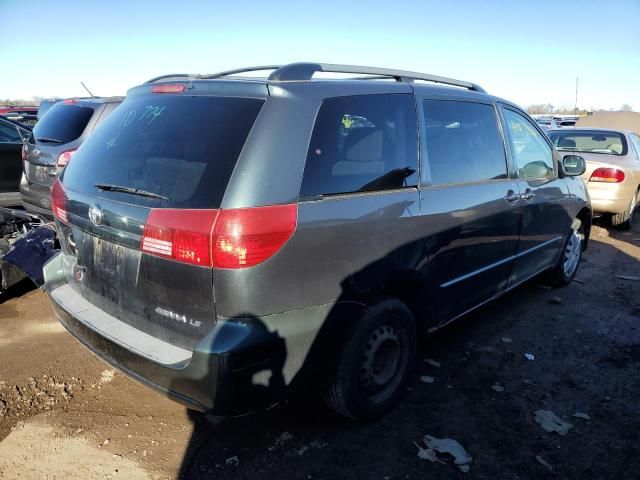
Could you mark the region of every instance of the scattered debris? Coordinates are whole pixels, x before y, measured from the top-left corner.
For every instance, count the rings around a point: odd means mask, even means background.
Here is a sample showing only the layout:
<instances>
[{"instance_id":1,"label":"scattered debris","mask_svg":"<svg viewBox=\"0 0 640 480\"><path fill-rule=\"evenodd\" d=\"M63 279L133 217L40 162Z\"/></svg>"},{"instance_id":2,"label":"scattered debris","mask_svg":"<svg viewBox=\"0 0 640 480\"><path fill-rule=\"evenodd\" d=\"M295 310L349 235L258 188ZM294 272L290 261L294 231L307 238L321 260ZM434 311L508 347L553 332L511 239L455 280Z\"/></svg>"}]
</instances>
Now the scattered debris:
<instances>
[{"instance_id":1,"label":"scattered debris","mask_svg":"<svg viewBox=\"0 0 640 480\"><path fill-rule=\"evenodd\" d=\"M582 419L586 420L590 420L590 416L588 414L580 412L577 412L573 414L573 417Z\"/></svg>"},{"instance_id":2,"label":"scattered debris","mask_svg":"<svg viewBox=\"0 0 640 480\"><path fill-rule=\"evenodd\" d=\"M501 337L501 341L504 343L512 343L512 339L508 337Z\"/></svg>"},{"instance_id":3,"label":"scattered debris","mask_svg":"<svg viewBox=\"0 0 640 480\"><path fill-rule=\"evenodd\" d=\"M535 356L533 354L529 353L526 353L524 354L528 361L529 360L531 361L535 360Z\"/></svg>"},{"instance_id":4,"label":"scattered debris","mask_svg":"<svg viewBox=\"0 0 640 480\"><path fill-rule=\"evenodd\" d=\"M478 347L475 351L478 353L496 353L497 351L495 347L491 346L480 346L482 347Z\"/></svg>"},{"instance_id":5,"label":"scattered debris","mask_svg":"<svg viewBox=\"0 0 640 480\"><path fill-rule=\"evenodd\" d=\"M434 383L435 379L434 377L425 375L420 377L420 381L423 383L431 384Z\"/></svg>"},{"instance_id":6,"label":"scattered debris","mask_svg":"<svg viewBox=\"0 0 640 480\"><path fill-rule=\"evenodd\" d=\"M231 466L235 467L239 466L239 460L238 456L233 456L226 459L226 464L229 466Z\"/></svg>"},{"instance_id":7,"label":"scattered debris","mask_svg":"<svg viewBox=\"0 0 640 480\"><path fill-rule=\"evenodd\" d=\"M102 445L108 445L110 443L110 439L105 439L102 443Z\"/></svg>"},{"instance_id":8,"label":"scattered debris","mask_svg":"<svg viewBox=\"0 0 640 480\"><path fill-rule=\"evenodd\" d=\"M116 372L112 369L107 369L102 372L100 380L100 383L108 383L112 381Z\"/></svg>"},{"instance_id":9,"label":"scattered debris","mask_svg":"<svg viewBox=\"0 0 640 480\"><path fill-rule=\"evenodd\" d=\"M548 410L537 410L535 413L535 420L546 432L556 432L562 436L566 435L573 425L564 421L558 417L552 412Z\"/></svg>"},{"instance_id":10,"label":"scattered debris","mask_svg":"<svg viewBox=\"0 0 640 480\"><path fill-rule=\"evenodd\" d=\"M498 392L502 392L506 389L500 385L496 383L496 384L491 387L494 391Z\"/></svg>"},{"instance_id":11,"label":"scattered debris","mask_svg":"<svg viewBox=\"0 0 640 480\"><path fill-rule=\"evenodd\" d=\"M577 283L584 284L585 282L585 281L580 279L574 278L573 281Z\"/></svg>"},{"instance_id":12,"label":"scattered debris","mask_svg":"<svg viewBox=\"0 0 640 480\"><path fill-rule=\"evenodd\" d=\"M535 457L537 461L551 472L553 472L553 467L545 460L540 456L537 456Z\"/></svg>"},{"instance_id":13,"label":"scattered debris","mask_svg":"<svg viewBox=\"0 0 640 480\"><path fill-rule=\"evenodd\" d=\"M563 302L562 298L555 296L557 297L552 297L549 301L549 303L554 304L560 304Z\"/></svg>"},{"instance_id":14,"label":"scattered debris","mask_svg":"<svg viewBox=\"0 0 640 480\"><path fill-rule=\"evenodd\" d=\"M418 458L444 463L437 455L437 453L448 454L454 458L454 463L461 471L465 473L469 471L472 458L460 444L455 440L446 438L442 439L426 435L423 440L427 448L422 448L417 444L419 449Z\"/></svg>"},{"instance_id":15,"label":"scattered debris","mask_svg":"<svg viewBox=\"0 0 640 480\"><path fill-rule=\"evenodd\" d=\"M437 453L429 448L425 448L421 447L418 443L414 442L414 445L419 449L418 454L419 459L428 460L433 462L446 463L437 457Z\"/></svg>"},{"instance_id":16,"label":"scattered debris","mask_svg":"<svg viewBox=\"0 0 640 480\"><path fill-rule=\"evenodd\" d=\"M640 281L640 277L636 276L628 275L617 275L615 276L619 279L633 281Z\"/></svg>"},{"instance_id":17,"label":"scattered debris","mask_svg":"<svg viewBox=\"0 0 640 480\"><path fill-rule=\"evenodd\" d=\"M424 362L437 368L439 368L441 367L441 363L435 360L428 358L424 360Z\"/></svg>"},{"instance_id":18,"label":"scattered debris","mask_svg":"<svg viewBox=\"0 0 640 480\"><path fill-rule=\"evenodd\" d=\"M281 447L285 443L293 438L292 434L288 432L283 432L283 433L279 435L276 439L274 443L271 447L268 447L268 450L271 451Z\"/></svg>"}]
</instances>

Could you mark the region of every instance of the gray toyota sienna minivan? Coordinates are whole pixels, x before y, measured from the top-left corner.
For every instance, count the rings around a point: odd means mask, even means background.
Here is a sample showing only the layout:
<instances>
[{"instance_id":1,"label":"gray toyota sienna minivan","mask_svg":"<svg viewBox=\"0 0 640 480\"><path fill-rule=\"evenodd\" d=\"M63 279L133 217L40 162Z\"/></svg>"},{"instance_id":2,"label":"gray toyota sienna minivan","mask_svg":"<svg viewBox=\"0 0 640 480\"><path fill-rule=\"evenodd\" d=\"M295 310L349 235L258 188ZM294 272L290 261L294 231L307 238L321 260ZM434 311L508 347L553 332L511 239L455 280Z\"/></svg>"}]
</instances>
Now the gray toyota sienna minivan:
<instances>
[{"instance_id":1,"label":"gray toyota sienna minivan","mask_svg":"<svg viewBox=\"0 0 640 480\"><path fill-rule=\"evenodd\" d=\"M131 89L125 100L79 149L52 190L52 205L62 251L44 267L45 285L59 320L76 338L103 359L130 376L193 408L219 415L237 415L278 403L294 390L316 391L339 413L360 420L383 415L399 400L412 373L418 338L454 320L539 274L558 287L572 281L591 232L591 207L583 181L584 159L574 155L560 156L534 121L516 105L489 95L476 84L419 73L367 67L302 63L282 66L256 67L210 75L167 75ZM272 70L268 78L238 77L251 70ZM321 72L352 74L352 78L324 79Z\"/></svg>"}]
</instances>

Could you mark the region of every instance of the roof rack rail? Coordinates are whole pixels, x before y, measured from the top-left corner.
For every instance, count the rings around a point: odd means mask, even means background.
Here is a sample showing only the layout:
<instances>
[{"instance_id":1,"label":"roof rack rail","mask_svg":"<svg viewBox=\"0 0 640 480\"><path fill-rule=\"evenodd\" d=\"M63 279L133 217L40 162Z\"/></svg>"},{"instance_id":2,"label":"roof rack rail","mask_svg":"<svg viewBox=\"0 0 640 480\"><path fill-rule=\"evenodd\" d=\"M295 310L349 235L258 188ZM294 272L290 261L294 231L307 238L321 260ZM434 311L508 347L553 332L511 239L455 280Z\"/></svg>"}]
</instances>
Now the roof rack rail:
<instances>
[{"instance_id":1,"label":"roof rack rail","mask_svg":"<svg viewBox=\"0 0 640 480\"><path fill-rule=\"evenodd\" d=\"M155 77L145 82L148 84L163 80L174 79L213 79L249 72L268 70L276 70L282 67L282 65L267 65L263 66L256 66L234 69L211 74L168 74Z\"/></svg>"},{"instance_id":2,"label":"roof rack rail","mask_svg":"<svg viewBox=\"0 0 640 480\"><path fill-rule=\"evenodd\" d=\"M169 74L155 77L144 83L152 83L163 80L184 78L189 79L214 79L248 72L272 70L267 80L276 82L295 81L304 81L311 80L314 74L320 72L341 73L367 75L367 77L356 77L356 79L383 79L392 78L400 82L412 82L416 80L420 80L465 88L482 93L487 93L484 89L478 85L470 82L434 75L416 72L373 67L348 65L332 64L306 63L302 62L283 65L272 65L256 66L234 69L211 74Z\"/></svg>"},{"instance_id":3,"label":"roof rack rail","mask_svg":"<svg viewBox=\"0 0 640 480\"><path fill-rule=\"evenodd\" d=\"M335 64L301 63L292 63L281 67L272 72L268 79L271 81L297 81L310 80L316 72L344 73L370 75L376 78L393 78L397 81L408 82L419 80L456 86L479 92L486 93L484 89L478 85L473 83L440 76L409 71L373 67Z\"/></svg>"}]
</instances>

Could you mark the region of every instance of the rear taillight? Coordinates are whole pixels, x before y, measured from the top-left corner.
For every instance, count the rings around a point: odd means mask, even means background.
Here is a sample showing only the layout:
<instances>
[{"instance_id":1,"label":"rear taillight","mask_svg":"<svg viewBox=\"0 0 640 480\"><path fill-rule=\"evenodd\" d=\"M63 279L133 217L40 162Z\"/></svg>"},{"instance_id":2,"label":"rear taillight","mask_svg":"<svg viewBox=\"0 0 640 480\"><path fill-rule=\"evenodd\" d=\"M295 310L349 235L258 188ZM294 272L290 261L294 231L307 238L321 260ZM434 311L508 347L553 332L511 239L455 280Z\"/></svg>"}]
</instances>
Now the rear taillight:
<instances>
[{"instance_id":1,"label":"rear taillight","mask_svg":"<svg viewBox=\"0 0 640 480\"><path fill-rule=\"evenodd\" d=\"M192 264L218 268L235 269L254 266L273 256L291 237L295 231L297 220L297 205L281 205L262 207L225 210L199 210L153 209L148 217L141 242L141 250L150 254Z\"/></svg>"},{"instance_id":2,"label":"rear taillight","mask_svg":"<svg viewBox=\"0 0 640 480\"><path fill-rule=\"evenodd\" d=\"M625 176L624 171L613 168L597 168L592 174L589 181L594 182L620 183L625 180Z\"/></svg>"},{"instance_id":3,"label":"rear taillight","mask_svg":"<svg viewBox=\"0 0 640 480\"><path fill-rule=\"evenodd\" d=\"M67 165L71 159L74 154L76 153L77 149L74 149L63 152L58 156L56 164L57 167L63 167Z\"/></svg>"},{"instance_id":4,"label":"rear taillight","mask_svg":"<svg viewBox=\"0 0 640 480\"><path fill-rule=\"evenodd\" d=\"M152 93L181 93L185 91L185 84L162 84L160 85L156 85L152 86Z\"/></svg>"},{"instance_id":5,"label":"rear taillight","mask_svg":"<svg viewBox=\"0 0 640 480\"><path fill-rule=\"evenodd\" d=\"M51 192L51 203L53 214L59 221L66 224L68 223L68 219L66 207L66 197L64 189L60 180L56 180L52 187Z\"/></svg>"},{"instance_id":6,"label":"rear taillight","mask_svg":"<svg viewBox=\"0 0 640 480\"><path fill-rule=\"evenodd\" d=\"M249 267L259 264L274 255L291 237L295 231L297 220L297 205L286 205L226 210L221 210L214 229L213 262L215 267L232 269Z\"/></svg>"},{"instance_id":7,"label":"rear taillight","mask_svg":"<svg viewBox=\"0 0 640 480\"><path fill-rule=\"evenodd\" d=\"M169 209L152 209L145 224L141 247L142 251L155 255L174 259L182 262L206 266L211 266L211 237L214 223L218 213L218 210L191 210Z\"/></svg>"},{"instance_id":8,"label":"rear taillight","mask_svg":"<svg viewBox=\"0 0 640 480\"><path fill-rule=\"evenodd\" d=\"M26 145L24 144L23 143L21 151L21 155L22 161L25 161L26 159Z\"/></svg>"}]
</instances>

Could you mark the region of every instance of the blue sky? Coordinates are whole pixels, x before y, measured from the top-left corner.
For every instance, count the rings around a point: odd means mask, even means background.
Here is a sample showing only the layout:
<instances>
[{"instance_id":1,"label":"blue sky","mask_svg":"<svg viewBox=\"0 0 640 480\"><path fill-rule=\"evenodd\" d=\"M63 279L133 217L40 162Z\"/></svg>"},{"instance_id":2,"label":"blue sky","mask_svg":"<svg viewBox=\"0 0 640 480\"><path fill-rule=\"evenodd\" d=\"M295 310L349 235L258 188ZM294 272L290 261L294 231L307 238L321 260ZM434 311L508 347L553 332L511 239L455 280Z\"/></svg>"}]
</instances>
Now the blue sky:
<instances>
[{"instance_id":1,"label":"blue sky","mask_svg":"<svg viewBox=\"0 0 640 480\"><path fill-rule=\"evenodd\" d=\"M99 95L124 94L128 88L159 74L177 72L207 73L248 65L310 61L381 66L426 72L472 81L483 86L489 92L523 105L548 102L556 106L573 106L576 76L580 81L578 104L584 108L618 108L625 102L640 112L640 0L580 0L496 1L373 0L223 1L157 0L152 1L0 0L0 56L3 66L0 81L0 98L84 95L81 80Z\"/></svg>"}]
</instances>

